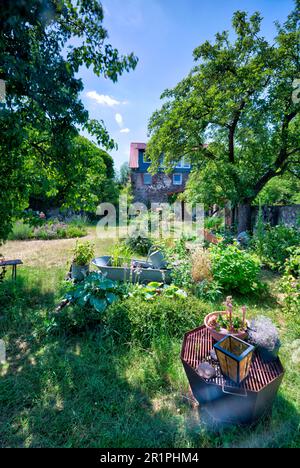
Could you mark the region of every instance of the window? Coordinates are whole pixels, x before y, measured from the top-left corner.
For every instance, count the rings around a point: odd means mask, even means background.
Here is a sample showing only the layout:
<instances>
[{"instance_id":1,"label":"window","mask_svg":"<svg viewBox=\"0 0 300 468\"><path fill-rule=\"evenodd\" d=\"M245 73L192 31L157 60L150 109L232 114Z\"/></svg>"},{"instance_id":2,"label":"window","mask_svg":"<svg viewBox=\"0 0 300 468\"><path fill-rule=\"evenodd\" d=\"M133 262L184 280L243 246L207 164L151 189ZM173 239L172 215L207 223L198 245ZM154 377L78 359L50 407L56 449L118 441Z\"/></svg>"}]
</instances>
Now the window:
<instances>
[{"instance_id":1,"label":"window","mask_svg":"<svg viewBox=\"0 0 300 468\"><path fill-rule=\"evenodd\" d=\"M144 183L146 185L151 185L152 183L152 175L148 173L145 173L143 177Z\"/></svg>"},{"instance_id":2,"label":"window","mask_svg":"<svg viewBox=\"0 0 300 468\"><path fill-rule=\"evenodd\" d=\"M173 185L182 185L182 174L173 174Z\"/></svg>"},{"instance_id":3,"label":"window","mask_svg":"<svg viewBox=\"0 0 300 468\"><path fill-rule=\"evenodd\" d=\"M145 158L145 151L141 151L142 157L142 163L146 164L150 164L150 161Z\"/></svg>"},{"instance_id":4,"label":"window","mask_svg":"<svg viewBox=\"0 0 300 468\"><path fill-rule=\"evenodd\" d=\"M176 166L176 168L180 168L180 169L184 168L186 169L190 169L191 166L189 162L184 158L182 158L178 163Z\"/></svg>"}]
</instances>

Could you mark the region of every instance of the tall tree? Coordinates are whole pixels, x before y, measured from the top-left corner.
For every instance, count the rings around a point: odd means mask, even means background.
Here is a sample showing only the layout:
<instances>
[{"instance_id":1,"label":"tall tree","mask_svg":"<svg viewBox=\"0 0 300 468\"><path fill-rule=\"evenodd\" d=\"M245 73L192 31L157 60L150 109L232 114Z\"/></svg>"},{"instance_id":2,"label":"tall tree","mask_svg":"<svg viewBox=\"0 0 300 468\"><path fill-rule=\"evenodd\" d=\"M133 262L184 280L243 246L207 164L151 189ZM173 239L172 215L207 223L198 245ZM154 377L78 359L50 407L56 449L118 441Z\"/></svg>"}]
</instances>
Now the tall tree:
<instances>
[{"instance_id":1,"label":"tall tree","mask_svg":"<svg viewBox=\"0 0 300 468\"><path fill-rule=\"evenodd\" d=\"M113 159L104 151L100 149L86 138L78 136L72 140L69 150L69 157L62 160L62 164L59 170L53 168L51 172L47 169L41 169L37 172L35 169L40 157L38 151L32 149L27 165L30 182L30 201L36 205L40 209L44 209L48 206L59 206L79 210L95 212L99 203L109 201L116 204L118 197L118 186L114 179L115 174L114 171Z\"/></svg>"},{"instance_id":2,"label":"tall tree","mask_svg":"<svg viewBox=\"0 0 300 468\"><path fill-rule=\"evenodd\" d=\"M296 93L293 87L296 79L300 77L300 1L296 0L294 10L283 25L277 24L277 36L271 45L261 35L261 17L258 12L249 17L245 12L238 11L233 15L234 42L230 41L229 31L216 34L214 43L206 42L194 50L195 68L174 89L165 91L162 96L165 101L161 109L154 113L149 122L150 141L146 151L152 162L152 169L157 170L160 156L164 152L165 162L170 167L184 155L190 159L194 167L190 185L190 193L198 197L199 201L209 204L217 203L223 205L230 200L234 207L238 207L238 230L250 229L250 205L269 180L288 171L293 171L296 175L300 160L300 100L295 98Z\"/></svg>"},{"instance_id":3,"label":"tall tree","mask_svg":"<svg viewBox=\"0 0 300 468\"><path fill-rule=\"evenodd\" d=\"M84 129L94 136L98 144L110 150L114 145L102 121L91 120L78 95L83 89L83 83L76 75L82 65L93 68L95 74L116 81L123 72L135 68L138 59L132 54L123 57L109 44L107 31L103 27L103 9L99 0L7 0L1 4L0 15L0 79L6 82L6 101L0 105L0 179L2 183L2 191L0 203L0 242L6 238L11 227L11 219L26 203L30 190L28 163L32 149L34 147L40 156L36 170L42 169L54 173L64 169L66 159L71 157L70 148L73 138L77 136L80 129Z\"/></svg>"}]
</instances>

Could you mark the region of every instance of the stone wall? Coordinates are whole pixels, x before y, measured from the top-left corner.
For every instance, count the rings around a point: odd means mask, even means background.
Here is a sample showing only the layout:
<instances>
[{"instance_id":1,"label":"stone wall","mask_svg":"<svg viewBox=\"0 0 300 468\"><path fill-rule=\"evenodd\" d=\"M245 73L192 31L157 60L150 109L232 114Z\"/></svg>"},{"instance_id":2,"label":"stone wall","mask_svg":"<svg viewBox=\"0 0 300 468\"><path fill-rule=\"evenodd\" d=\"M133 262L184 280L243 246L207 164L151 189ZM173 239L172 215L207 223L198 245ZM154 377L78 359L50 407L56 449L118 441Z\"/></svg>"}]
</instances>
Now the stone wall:
<instances>
[{"instance_id":1,"label":"stone wall","mask_svg":"<svg viewBox=\"0 0 300 468\"><path fill-rule=\"evenodd\" d=\"M300 222L300 205L290 205L288 206L263 206L263 216L264 222L269 223L273 226L280 224L283 224L289 226L297 226L297 221ZM258 211L258 207L254 207L253 212L253 218L252 223L254 227L257 219Z\"/></svg>"},{"instance_id":2,"label":"stone wall","mask_svg":"<svg viewBox=\"0 0 300 468\"><path fill-rule=\"evenodd\" d=\"M184 191L186 183L188 179L189 174L182 173L182 185L173 185L172 175L167 175L163 173L156 174L152 178L152 185L145 185L143 179L143 173L135 172L133 171L131 174L131 181L133 194L134 198L134 202L141 202L147 205L151 203L168 203L168 196L173 193Z\"/></svg>"}]
</instances>

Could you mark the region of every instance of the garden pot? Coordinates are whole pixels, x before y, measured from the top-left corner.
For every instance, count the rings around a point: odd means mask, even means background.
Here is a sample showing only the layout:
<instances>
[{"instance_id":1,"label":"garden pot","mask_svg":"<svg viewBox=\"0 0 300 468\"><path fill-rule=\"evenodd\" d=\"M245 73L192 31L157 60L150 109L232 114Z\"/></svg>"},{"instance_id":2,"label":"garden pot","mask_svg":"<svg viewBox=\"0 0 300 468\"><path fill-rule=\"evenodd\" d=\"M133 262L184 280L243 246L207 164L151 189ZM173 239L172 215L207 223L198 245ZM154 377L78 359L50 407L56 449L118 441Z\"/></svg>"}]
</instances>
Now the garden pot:
<instances>
[{"instance_id":1,"label":"garden pot","mask_svg":"<svg viewBox=\"0 0 300 468\"><path fill-rule=\"evenodd\" d=\"M276 347L273 351L269 351L268 349L261 347L259 347L257 348L260 356L265 363L269 363L273 361L277 360L279 352L279 347Z\"/></svg>"},{"instance_id":2,"label":"garden pot","mask_svg":"<svg viewBox=\"0 0 300 468\"><path fill-rule=\"evenodd\" d=\"M247 332L246 330L237 332L238 333L230 332L226 329L222 329L222 328L218 331L216 331L211 325L210 327L210 322L215 318L217 318L220 314L223 315L228 315L228 311L216 311L218 312L213 312L207 315L204 320L205 327L208 329L213 338L217 341L218 341L222 340L225 336L229 334L234 337L242 340L247 336ZM248 327L248 323L246 320L246 328Z\"/></svg>"},{"instance_id":3,"label":"garden pot","mask_svg":"<svg viewBox=\"0 0 300 468\"><path fill-rule=\"evenodd\" d=\"M74 264L76 263L72 263L71 272L71 278L77 281L83 281L88 274L89 272L89 265L83 265L85 266Z\"/></svg>"}]
</instances>

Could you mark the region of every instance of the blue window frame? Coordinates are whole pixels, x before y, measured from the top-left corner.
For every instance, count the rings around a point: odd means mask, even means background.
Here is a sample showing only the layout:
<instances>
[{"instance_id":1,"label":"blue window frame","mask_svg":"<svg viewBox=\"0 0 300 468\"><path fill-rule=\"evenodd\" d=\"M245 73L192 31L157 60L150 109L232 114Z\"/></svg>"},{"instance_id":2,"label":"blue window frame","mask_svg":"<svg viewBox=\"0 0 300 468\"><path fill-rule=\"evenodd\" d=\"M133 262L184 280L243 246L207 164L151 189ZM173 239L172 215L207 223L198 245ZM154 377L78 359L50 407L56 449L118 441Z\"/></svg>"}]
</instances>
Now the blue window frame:
<instances>
[{"instance_id":1,"label":"blue window frame","mask_svg":"<svg viewBox=\"0 0 300 468\"><path fill-rule=\"evenodd\" d=\"M145 173L143 176L143 180L145 185L151 185L152 183L152 175L148 173Z\"/></svg>"},{"instance_id":2,"label":"blue window frame","mask_svg":"<svg viewBox=\"0 0 300 468\"><path fill-rule=\"evenodd\" d=\"M173 174L173 185L182 185L182 174Z\"/></svg>"},{"instance_id":3,"label":"blue window frame","mask_svg":"<svg viewBox=\"0 0 300 468\"><path fill-rule=\"evenodd\" d=\"M190 165L189 161L184 158L183 158L177 163L176 168L180 169L184 168L185 169L190 169L191 167L191 163Z\"/></svg>"}]
</instances>

